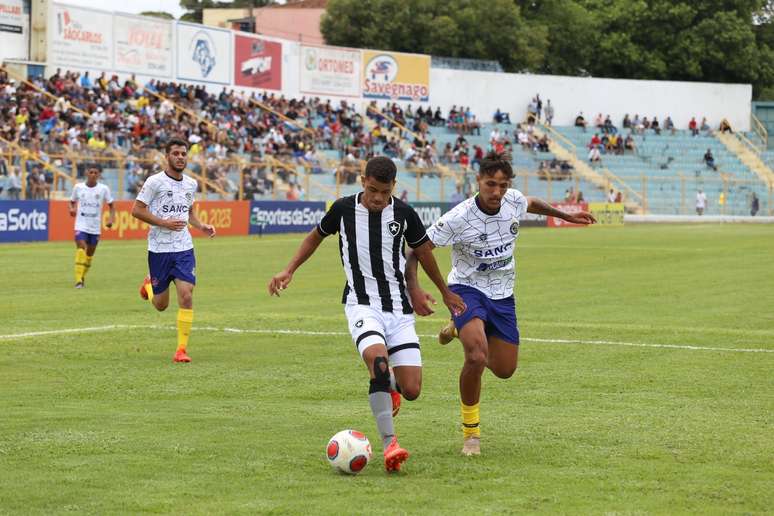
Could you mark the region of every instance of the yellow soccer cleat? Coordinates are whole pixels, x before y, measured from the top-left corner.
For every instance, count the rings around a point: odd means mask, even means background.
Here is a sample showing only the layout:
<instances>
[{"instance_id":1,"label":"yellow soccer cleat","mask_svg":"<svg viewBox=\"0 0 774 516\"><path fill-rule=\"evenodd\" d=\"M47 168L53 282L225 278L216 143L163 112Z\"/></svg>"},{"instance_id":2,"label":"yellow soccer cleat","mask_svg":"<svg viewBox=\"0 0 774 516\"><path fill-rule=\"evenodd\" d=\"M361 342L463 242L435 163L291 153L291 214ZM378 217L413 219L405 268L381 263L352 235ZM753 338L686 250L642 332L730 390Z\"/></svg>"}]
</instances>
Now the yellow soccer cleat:
<instances>
[{"instance_id":1,"label":"yellow soccer cleat","mask_svg":"<svg viewBox=\"0 0 774 516\"><path fill-rule=\"evenodd\" d=\"M453 320L450 320L448 324L439 332L438 338L440 345L445 345L452 341L453 339L458 337L458 332L454 324Z\"/></svg>"}]
</instances>

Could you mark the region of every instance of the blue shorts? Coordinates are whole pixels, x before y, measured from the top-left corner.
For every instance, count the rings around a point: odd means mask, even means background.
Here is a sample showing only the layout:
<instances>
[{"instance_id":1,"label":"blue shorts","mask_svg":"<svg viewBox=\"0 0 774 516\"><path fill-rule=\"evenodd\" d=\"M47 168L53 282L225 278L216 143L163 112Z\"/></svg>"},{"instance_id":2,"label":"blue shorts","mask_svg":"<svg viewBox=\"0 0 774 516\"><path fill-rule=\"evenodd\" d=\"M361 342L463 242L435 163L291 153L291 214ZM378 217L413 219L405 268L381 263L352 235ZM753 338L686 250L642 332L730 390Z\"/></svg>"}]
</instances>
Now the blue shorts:
<instances>
[{"instance_id":1,"label":"blue shorts","mask_svg":"<svg viewBox=\"0 0 774 516\"><path fill-rule=\"evenodd\" d=\"M503 299L493 300L477 289L469 286L454 284L449 286L450 290L462 297L467 307L466 311L459 316L451 316L458 331L467 323L477 317L485 323L485 332L487 336L494 336L514 345L519 345L519 333L515 310L515 301L513 296Z\"/></svg>"},{"instance_id":2,"label":"blue shorts","mask_svg":"<svg viewBox=\"0 0 774 516\"><path fill-rule=\"evenodd\" d=\"M154 294L159 294L164 292L168 289L169 285L175 278L195 285L195 258L193 248L185 251L179 252L160 253L148 252L148 261L152 287Z\"/></svg>"},{"instance_id":3,"label":"blue shorts","mask_svg":"<svg viewBox=\"0 0 774 516\"><path fill-rule=\"evenodd\" d=\"M75 241L84 241L89 246L95 246L98 244L100 236L99 234L92 234L80 231L75 231Z\"/></svg>"}]
</instances>

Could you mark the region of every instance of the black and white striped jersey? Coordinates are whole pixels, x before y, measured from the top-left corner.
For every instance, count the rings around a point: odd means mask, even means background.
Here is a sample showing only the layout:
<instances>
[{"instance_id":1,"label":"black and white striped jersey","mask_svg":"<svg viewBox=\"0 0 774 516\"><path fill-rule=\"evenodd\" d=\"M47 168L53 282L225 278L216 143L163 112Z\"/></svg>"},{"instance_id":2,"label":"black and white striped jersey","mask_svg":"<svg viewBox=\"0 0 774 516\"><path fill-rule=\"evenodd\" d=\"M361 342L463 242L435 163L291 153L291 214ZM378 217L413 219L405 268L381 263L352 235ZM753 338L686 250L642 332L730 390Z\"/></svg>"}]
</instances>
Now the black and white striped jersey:
<instances>
[{"instance_id":1,"label":"black and white striped jersey","mask_svg":"<svg viewBox=\"0 0 774 516\"><path fill-rule=\"evenodd\" d=\"M380 212L371 212L360 203L361 193L336 200L316 228L319 234L324 237L338 232L340 254L347 281L344 291L342 303L367 305L383 311L409 314L414 312L406 291L404 241L414 249L429 240L424 227L416 210L393 196L389 205Z\"/></svg>"}]
</instances>

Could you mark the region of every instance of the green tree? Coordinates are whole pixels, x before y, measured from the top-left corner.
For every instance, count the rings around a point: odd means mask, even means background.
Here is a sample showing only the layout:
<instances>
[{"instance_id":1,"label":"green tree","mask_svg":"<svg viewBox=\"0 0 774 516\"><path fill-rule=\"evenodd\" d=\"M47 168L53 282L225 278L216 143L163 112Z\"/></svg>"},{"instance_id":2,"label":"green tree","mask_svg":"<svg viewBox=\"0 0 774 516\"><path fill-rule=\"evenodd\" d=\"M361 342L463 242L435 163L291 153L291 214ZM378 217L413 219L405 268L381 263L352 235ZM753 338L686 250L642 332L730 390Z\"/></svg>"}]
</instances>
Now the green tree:
<instances>
[{"instance_id":1,"label":"green tree","mask_svg":"<svg viewBox=\"0 0 774 516\"><path fill-rule=\"evenodd\" d=\"M155 17L169 20L173 20L175 19L173 15L169 13L160 11L146 11L139 13L144 16Z\"/></svg>"},{"instance_id":2,"label":"green tree","mask_svg":"<svg viewBox=\"0 0 774 516\"><path fill-rule=\"evenodd\" d=\"M202 10L206 8L240 8L253 6L254 7L262 7L274 3L272 0L235 0L232 2L221 2L210 0L180 0L179 5L187 11L180 17L181 21L186 21L194 23L202 23Z\"/></svg>"},{"instance_id":3,"label":"green tree","mask_svg":"<svg viewBox=\"0 0 774 516\"><path fill-rule=\"evenodd\" d=\"M330 0L321 22L321 31L328 44L430 54L442 56L498 60L507 71L532 70L540 65L547 46L547 33L544 27L530 27L519 12L519 7L510 0L489 0L485 2L477 0Z\"/></svg>"}]
</instances>

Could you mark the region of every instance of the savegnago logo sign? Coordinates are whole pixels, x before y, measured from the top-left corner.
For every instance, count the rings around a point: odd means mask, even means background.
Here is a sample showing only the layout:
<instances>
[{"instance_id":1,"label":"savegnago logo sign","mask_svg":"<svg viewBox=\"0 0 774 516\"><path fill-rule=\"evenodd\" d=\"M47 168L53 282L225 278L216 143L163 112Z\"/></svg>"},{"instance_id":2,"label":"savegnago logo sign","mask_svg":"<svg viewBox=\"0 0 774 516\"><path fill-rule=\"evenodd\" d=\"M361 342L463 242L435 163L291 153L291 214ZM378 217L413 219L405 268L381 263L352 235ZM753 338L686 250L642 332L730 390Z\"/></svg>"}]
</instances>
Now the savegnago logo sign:
<instances>
[{"instance_id":1,"label":"savegnago logo sign","mask_svg":"<svg viewBox=\"0 0 774 516\"><path fill-rule=\"evenodd\" d=\"M405 70L407 64L398 61L412 59L407 57L397 59L390 54L376 54L366 64L364 71L363 97L397 100L429 101L429 88L427 81L419 82L409 80L405 77L416 70ZM410 66L418 68L422 65L415 65L413 62Z\"/></svg>"},{"instance_id":2,"label":"savegnago logo sign","mask_svg":"<svg viewBox=\"0 0 774 516\"><path fill-rule=\"evenodd\" d=\"M69 9L65 9L57 14L57 30L59 35L66 41L73 41L97 44L102 44L104 37L102 33L86 29L80 22L72 17Z\"/></svg>"}]
</instances>

